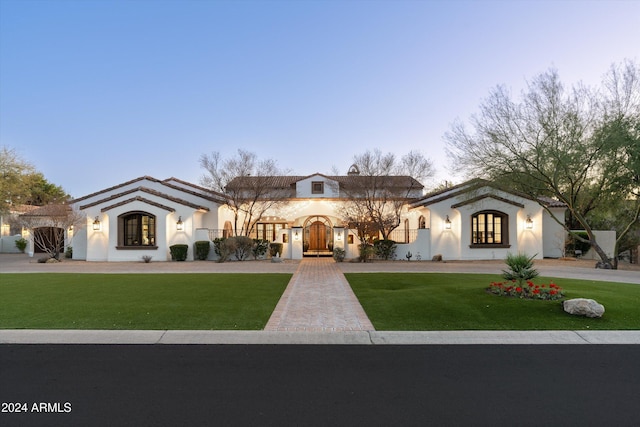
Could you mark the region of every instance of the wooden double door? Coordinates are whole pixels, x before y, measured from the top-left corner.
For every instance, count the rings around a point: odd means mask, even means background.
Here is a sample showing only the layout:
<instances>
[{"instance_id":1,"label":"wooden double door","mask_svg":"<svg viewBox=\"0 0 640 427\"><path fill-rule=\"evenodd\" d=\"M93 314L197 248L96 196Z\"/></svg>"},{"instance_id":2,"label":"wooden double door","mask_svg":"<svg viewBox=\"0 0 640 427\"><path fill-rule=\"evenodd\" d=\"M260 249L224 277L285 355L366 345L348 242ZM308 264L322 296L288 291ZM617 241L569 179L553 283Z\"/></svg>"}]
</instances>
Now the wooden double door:
<instances>
[{"instance_id":1,"label":"wooden double door","mask_svg":"<svg viewBox=\"0 0 640 427\"><path fill-rule=\"evenodd\" d=\"M330 221L324 217L310 217L305 226L305 234L304 232L305 239L304 246L306 252L317 252L328 251L330 250L329 246L332 241L332 227Z\"/></svg>"}]
</instances>

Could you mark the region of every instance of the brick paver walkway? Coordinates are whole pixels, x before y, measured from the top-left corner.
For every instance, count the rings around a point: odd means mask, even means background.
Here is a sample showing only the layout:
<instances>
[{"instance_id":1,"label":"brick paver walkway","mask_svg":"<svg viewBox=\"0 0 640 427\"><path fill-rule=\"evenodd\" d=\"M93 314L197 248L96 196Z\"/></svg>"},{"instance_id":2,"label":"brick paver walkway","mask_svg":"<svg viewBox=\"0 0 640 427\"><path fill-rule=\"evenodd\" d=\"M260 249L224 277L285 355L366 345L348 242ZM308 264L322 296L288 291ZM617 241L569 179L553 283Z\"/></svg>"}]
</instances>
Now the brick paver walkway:
<instances>
[{"instance_id":1,"label":"brick paver walkway","mask_svg":"<svg viewBox=\"0 0 640 427\"><path fill-rule=\"evenodd\" d=\"M336 265L334 260L329 258L302 259L265 328L268 331L350 331L375 330L356 297L343 274Z\"/></svg>"}]
</instances>

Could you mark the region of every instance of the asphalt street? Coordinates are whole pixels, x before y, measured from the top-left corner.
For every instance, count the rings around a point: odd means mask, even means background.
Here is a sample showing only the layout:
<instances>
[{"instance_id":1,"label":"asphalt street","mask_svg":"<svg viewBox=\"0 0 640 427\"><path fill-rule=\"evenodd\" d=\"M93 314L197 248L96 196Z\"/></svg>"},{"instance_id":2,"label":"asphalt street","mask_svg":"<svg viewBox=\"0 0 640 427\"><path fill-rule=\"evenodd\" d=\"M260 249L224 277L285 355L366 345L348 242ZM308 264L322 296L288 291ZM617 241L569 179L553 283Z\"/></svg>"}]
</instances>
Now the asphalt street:
<instances>
[{"instance_id":1,"label":"asphalt street","mask_svg":"<svg viewBox=\"0 0 640 427\"><path fill-rule=\"evenodd\" d=\"M599 425L640 426L640 345L424 345L420 346L300 345L75 345L5 344L0 347L0 425L5 426L311 426L594 426Z\"/></svg>"}]
</instances>

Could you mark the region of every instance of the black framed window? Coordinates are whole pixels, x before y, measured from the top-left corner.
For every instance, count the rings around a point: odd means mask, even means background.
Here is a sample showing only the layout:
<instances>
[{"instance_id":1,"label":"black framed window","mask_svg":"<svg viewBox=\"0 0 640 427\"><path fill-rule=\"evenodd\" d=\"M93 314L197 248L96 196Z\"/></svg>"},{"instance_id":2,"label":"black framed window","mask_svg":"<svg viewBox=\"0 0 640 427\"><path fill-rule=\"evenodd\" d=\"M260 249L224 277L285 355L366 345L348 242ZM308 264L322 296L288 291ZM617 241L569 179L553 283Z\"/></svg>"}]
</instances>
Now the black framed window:
<instances>
[{"instance_id":1,"label":"black framed window","mask_svg":"<svg viewBox=\"0 0 640 427\"><path fill-rule=\"evenodd\" d=\"M508 236L508 215L498 211L482 211L471 216L471 224L472 228L471 233L471 247L483 247L492 246L509 247Z\"/></svg>"},{"instance_id":2,"label":"black framed window","mask_svg":"<svg viewBox=\"0 0 640 427\"><path fill-rule=\"evenodd\" d=\"M119 246L126 247L156 247L156 217L150 214L143 212L134 212L119 217L118 226L119 224Z\"/></svg>"},{"instance_id":3,"label":"black framed window","mask_svg":"<svg viewBox=\"0 0 640 427\"><path fill-rule=\"evenodd\" d=\"M286 228L286 223L257 223L256 226L256 238L271 241L275 241L278 235L281 230Z\"/></svg>"},{"instance_id":4,"label":"black framed window","mask_svg":"<svg viewBox=\"0 0 640 427\"><path fill-rule=\"evenodd\" d=\"M316 181L312 182L312 194L324 194L324 182L320 181Z\"/></svg>"}]
</instances>

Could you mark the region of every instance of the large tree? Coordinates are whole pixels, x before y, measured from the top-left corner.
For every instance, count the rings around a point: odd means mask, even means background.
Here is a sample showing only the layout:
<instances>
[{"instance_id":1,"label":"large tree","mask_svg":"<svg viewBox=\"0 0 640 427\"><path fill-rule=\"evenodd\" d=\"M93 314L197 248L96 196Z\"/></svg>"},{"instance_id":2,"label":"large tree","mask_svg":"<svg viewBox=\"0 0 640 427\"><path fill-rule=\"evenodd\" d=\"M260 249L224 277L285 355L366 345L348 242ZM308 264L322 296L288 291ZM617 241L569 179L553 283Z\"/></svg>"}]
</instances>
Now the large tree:
<instances>
[{"instance_id":1,"label":"large tree","mask_svg":"<svg viewBox=\"0 0 640 427\"><path fill-rule=\"evenodd\" d=\"M42 206L51 203L61 203L67 200L69 197L62 187L53 184L46 180L43 174L36 171L33 165L21 158L18 154L15 149L4 146L0 148L0 214L6 214L11 210L11 206L20 205L27 205Z\"/></svg>"},{"instance_id":2,"label":"large tree","mask_svg":"<svg viewBox=\"0 0 640 427\"><path fill-rule=\"evenodd\" d=\"M400 225L402 211L406 206L408 200L421 195L423 186L420 182L434 175L434 168L432 162L417 151L412 151L400 158L392 153L383 154L380 150L373 150L357 155L353 158L355 174L351 174L341 186L340 190L348 199L341 209L341 214L346 222L356 225L361 240L372 234L380 233L383 239L388 239L392 231Z\"/></svg>"},{"instance_id":3,"label":"large tree","mask_svg":"<svg viewBox=\"0 0 640 427\"><path fill-rule=\"evenodd\" d=\"M17 204L25 204L26 197L29 193L27 182L24 178L35 171L33 166L20 157L14 149L4 146L0 147L0 215L5 214L11 210L11 206Z\"/></svg>"},{"instance_id":4,"label":"large tree","mask_svg":"<svg viewBox=\"0 0 640 427\"><path fill-rule=\"evenodd\" d=\"M629 61L611 67L600 88L593 89L580 85L565 89L556 70L550 70L535 77L516 100L504 86L496 87L481 104L479 113L470 118L471 131L460 121L456 122L445 136L448 153L456 168L475 176L479 175L523 192L533 197L548 196L564 202L568 210L568 218L557 218L549 211L553 218L570 232L576 228L584 229L588 236L587 240L598 254L605 266L615 265L598 243L593 233L592 216L610 208L614 202L629 204L631 213L617 234L619 242L638 220L639 205L638 190L638 147L640 143L638 128L640 105L640 73L638 64Z\"/></svg>"},{"instance_id":5,"label":"large tree","mask_svg":"<svg viewBox=\"0 0 640 427\"><path fill-rule=\"evenodd\" d=\"M254 231L256 224L265 214L269 210L285 204L291 196L291 188L278 186L278 177L289 173L278 168L275 160L269 159L259 160L255 153L239 149L235 157L223 159L218 151L208 155L202 155L200 159L200 165L207 173L201 177L201 184L213 190L224 194L227 207L232 211L234 216L233 231L236 236L250 236Z\"/></svg>"}]
</instances>

